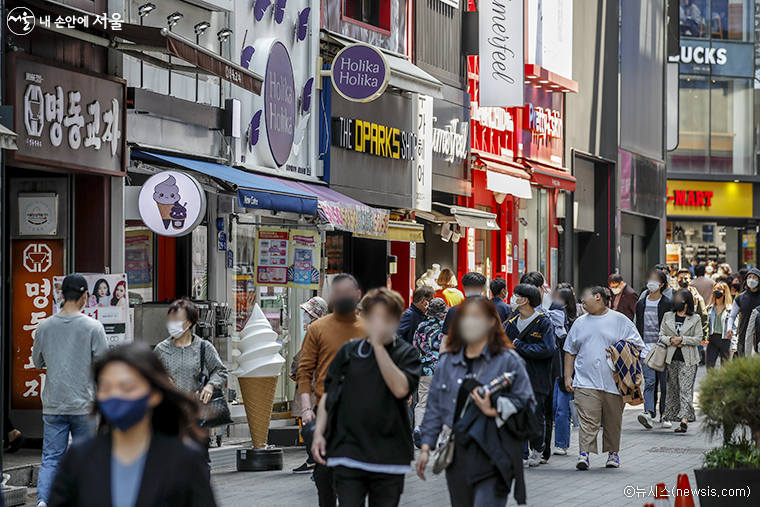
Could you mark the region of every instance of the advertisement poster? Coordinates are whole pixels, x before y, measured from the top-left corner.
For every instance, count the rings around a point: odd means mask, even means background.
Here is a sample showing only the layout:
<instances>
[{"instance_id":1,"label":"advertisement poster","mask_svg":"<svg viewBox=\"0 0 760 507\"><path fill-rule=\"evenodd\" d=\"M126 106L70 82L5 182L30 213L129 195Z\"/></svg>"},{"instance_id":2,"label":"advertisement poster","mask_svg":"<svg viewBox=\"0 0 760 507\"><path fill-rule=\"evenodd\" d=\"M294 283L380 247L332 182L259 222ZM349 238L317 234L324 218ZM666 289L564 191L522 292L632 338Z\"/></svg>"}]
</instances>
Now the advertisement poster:
<instances>
[{"instance_id":1,"label":"advertisement poster","mask_svg":"<svg viewBox=\"0 0 760 507\"><path fill-rule=\"evenodd\" d=\"M262 228L257 231L256 240L256 286L288 287L310 289L319 289L321 247L319 231L300 230L296 229Z\"/></svg>"},{"instance_id":2,"label":"advertisement poster","mask_svg":"<svg viewBox=\"0 0 760 507\"><path fill-rule=\"evenodd\" d=\"M113 348L119 345L129 342L132 338L127 326L129 315L129 304L126 274L84 274L89 288L89 298L82 312L101 322L105 329L109 348ZM61 289L64 276L58 276L53 279L55 299L54 309L53 313L57 313L63 305L63 297Z\"/></svg>"},{"instance_id":3,"label":"advertisement poster","mask_svg":"<svg viewBox=\"0 0 760 507\"><path fill-rule=\"evenodd\" d=\"M53 314L54 278L64 273L64 249L63 240L13 240L12 245L12 295L11 302L12 370L11 409L36 410L42 409L41 394L45 380L45 370L35 369L32 358L32 348L36 330L40 322Z\"/></svg>"}]
</instances>

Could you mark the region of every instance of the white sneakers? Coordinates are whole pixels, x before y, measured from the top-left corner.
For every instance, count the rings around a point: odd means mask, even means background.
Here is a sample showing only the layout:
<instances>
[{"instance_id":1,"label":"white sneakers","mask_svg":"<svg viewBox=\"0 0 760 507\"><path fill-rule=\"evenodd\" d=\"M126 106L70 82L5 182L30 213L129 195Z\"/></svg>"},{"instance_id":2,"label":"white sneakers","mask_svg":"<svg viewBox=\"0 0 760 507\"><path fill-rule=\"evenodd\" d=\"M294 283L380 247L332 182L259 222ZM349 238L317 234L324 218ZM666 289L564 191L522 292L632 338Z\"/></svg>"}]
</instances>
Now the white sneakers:
<instances>
[{"instance_id":1,"label":"white sneakers","mask_svg":"<svg viewBox=\"0 0 760 507\"><path fill-rule=\"evenodd\" d=\"M652 417L650 413L646 411L638 415L637 419L639 423L641 423L644 427L648 429L652 429L653 425L653 421Z\"/></svg>"},{"instance_id":2,"label":"white sneakers","mask_svg":"<svg viewBox=\"0 0 760 507\"><path fill-rule=\"evenodd\" d=\"M661 424L661 428L666 429L671 429L672 427L672 422L664 420L663 420Z\"/></svg>"},{"instance_id":3,"label":"white sneakers","mask_svg":"<svg viewBox=\"0 0 760 507\"><path fill-rule=\"evenodd\" d=\"M556 455L563 455L561 456L567 455L567 452L568 448L564 448L558 447L553 450L553 454Z\"/></svg>"},{"instance_id":4,"label":"white sneakers","mask_svg":"<svg viewBox=\"0 0 760 507\"><path fill-rule=\"evenodd\" d=\"M528 459L528 466L531 467L535 467L539 466L541 459L541 452L536 450L532 450Z\"/></svg>"},{"instance_id":5,"label":"white sneakers","mask_svg":"<svg viewBox=\"0 0 760 507\"><path fill-rule=\"evenodd\" d=\"M37 507L47 507L47 503L43 501L39 501L41 502L37 503Z\"/></svg>"}]
</instances>

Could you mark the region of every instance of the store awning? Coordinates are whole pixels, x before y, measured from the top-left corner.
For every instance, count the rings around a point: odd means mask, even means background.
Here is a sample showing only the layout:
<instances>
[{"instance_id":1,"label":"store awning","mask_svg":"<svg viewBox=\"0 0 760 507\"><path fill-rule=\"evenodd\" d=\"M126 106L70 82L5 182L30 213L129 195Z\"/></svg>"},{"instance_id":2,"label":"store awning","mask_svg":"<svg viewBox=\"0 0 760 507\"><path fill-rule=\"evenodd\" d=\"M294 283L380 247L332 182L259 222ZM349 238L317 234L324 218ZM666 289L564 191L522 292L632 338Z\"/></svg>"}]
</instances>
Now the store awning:
<instances>
[{"instance_id":1,"label":"store awning","mask_svg":"<svg viewBox=\"0 0 760 507\"><path fill-rule=\"evenodd\" d=\"M424 243L424 225L414 222L389 221L389 223L386 240L396 241L413 242Z\"/></svg>"},{"instance_id":2,"label":"store awning","mask_svg":"<svg viewBox=\"0 0 760 507\"><path fill-rule=\"evenodd\" d=\"M28 6L38 19L48 16L54 21L60 16L64 18L74 16L78 19L87 18L87 24L77 22L74 28L63 27L59 28L53 22L48 25L36 24L41 28L97 45L120 51L151 64L177 72L213 75L260 95L263 78L255 73L184 37L172 32L168 28L136 25L122 22L118 30L114 28L112 23L101 21L102 15L98 15L50 0L21 0L19 4ZM191 64L192 66L170 63L147 53L156 53L173 56Z\"/></svg>"},{"instance_id":3,"label":"store awning","mask_svg":"<svg viewBox=\"0 0 760 507\"><path fill-rule=\"evenodd\" d=\"M532 198L532 191L530 181L525 179L519 178L487 169L486 173L487 189L496 193L509 194L519 198L523 198L528 199Z\"/></svg>"},{"instance_id":4,"label":"store awning","mask_svg":"<svg viewBox=\"0 0 760 507\"><path fill-rule=\"evenodd\" d=\"M443 98L442 90L443 84L438 80L399 54L387 51L380 48L384 55L391 69L391 73L389 85L406 91L419 93L437 98ZM361 42L346 36L330 30L321 29L333 43L344 46Z\"/></svg>"},{"instance_id":5,"label":"store awning","mask_svg":"<svg viewBox=\"0 0 760 507\"><path fill-rule=\"evenodd\" d=\"M312 184L300 181L264 176L265 178L276 181L289 187L297 189L316 195L318 199L319 215L324 221L330 223L337 229L353 233L359 235L382 239L386 238L389 220L389 210L371 207L322 185Z\"/></svg>"},{"instance_id":6,"label":"store awning","mask_svg":"<svg viewBox=\"0 0 760 507\"><path fill-rule=\"evenodd\" d=\"M239 206L246 208L271 210L309 215L317 215L317 196L311 193L282 184L265 177L239 170L225 165L191 159L159 154L142 150L132 150L132 157L154 162L163 162L175 167L191 170L228 183L237 193Z\"/></svg>"},{"instance_id":7,"label":"store awning","mask_svg":"<svg viewBox=\"0 0 760 507\"><path fill-rule=\"evenodd\" d=\"M566 171L550 167L530 160L528 163L533 170L532 183L537 186L551 188L556 188L562 190L573 192L576 187L576 178Z\"/></svg>"},{"instance_id":8,"label":"store awning","mask_svg":"<svg viewBox=\"0 0 760 507\"><path fill-rule=\"evenodd\" d=\"M438 203L432 203L436 206L447 209L450 214L458 224L462 227L487 230L501 230L497 223L497 215L492 213L476 209L468 208L460 206Z\"/></svg>"},{"instance_id":9,"label":"store awning","mask_svg":"<svg viewBox=\"0 0 760 507\"><path fill-rule=\"evenodd\" d=\"M11 150L19 150L16 144L17 134L10 129L0 124L0 149Z\"/></svg>"}]
</instances>

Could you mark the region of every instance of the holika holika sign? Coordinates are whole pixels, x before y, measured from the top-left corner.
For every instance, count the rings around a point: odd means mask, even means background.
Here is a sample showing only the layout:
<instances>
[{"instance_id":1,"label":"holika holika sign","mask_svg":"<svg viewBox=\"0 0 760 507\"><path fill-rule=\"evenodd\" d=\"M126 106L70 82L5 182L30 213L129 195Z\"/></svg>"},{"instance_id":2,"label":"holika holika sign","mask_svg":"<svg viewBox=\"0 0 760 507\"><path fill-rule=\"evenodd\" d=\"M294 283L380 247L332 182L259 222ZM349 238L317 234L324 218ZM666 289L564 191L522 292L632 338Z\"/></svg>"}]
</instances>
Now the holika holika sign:
<instances>
[{"instance_id":1,"label":"holika holika sign","mask_svg":"<svg viewBox=\"0 0 760 507\"><path fill-rule=\"evenodd\" d=\"M331 133L333 146L382 157L404 160L414 160L416 156L416 148L418 144L418 137L416 133L404 131L394 127L377 124L369 121L340 117L333 117Z\"/></svg>"},{"instance_id":2,"label":"holika holika sign","mask_svg":"<svg viewBox=\"0 0 760 507\"><path fill-rule=\"evenodd\" d=\"M479 30L480 87L479 98L481 107L522 107L524 103L524 0L483 0L478 4L480 32Z\"/></svg>"},{"instance_id":3,"label":"holika holika sign","mask_svg":"<svg viewBox=\"0 0 760 507\"><path fill-rule=\"evenodd\" d=\"M347 46L340 51L333 60L330 72L334 89L345 99L354 102L369 102L382 95L388 84L390 77L389 66L383 53L378 49L369 45L359 43Z\"/></svg>"}]
</instances>

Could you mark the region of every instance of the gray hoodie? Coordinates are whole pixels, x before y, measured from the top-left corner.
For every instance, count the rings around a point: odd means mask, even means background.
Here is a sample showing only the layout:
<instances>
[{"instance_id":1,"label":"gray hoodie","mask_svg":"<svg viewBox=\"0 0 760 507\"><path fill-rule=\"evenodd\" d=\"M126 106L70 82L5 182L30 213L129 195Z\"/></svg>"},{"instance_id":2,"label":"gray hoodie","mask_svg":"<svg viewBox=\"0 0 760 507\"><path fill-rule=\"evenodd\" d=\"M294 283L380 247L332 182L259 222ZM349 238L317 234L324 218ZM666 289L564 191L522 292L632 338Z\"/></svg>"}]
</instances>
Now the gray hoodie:
<instances>
[{"instance_id":1,"label":"gray hoodie","mask_svg":"<svg viewBox=\"0 0 760 507\"><path fill-rule=\"evenodd\" d=\"M100 322L83 314L65 315L59 313L51 316L40 323L36 331L32 354L34 363L37 368L46 368L46 380L42 393L43 415L86 415L91 412L94 399L93 364L105 356L108 350L105 330Z\"/></svg>"}]
</instances>

